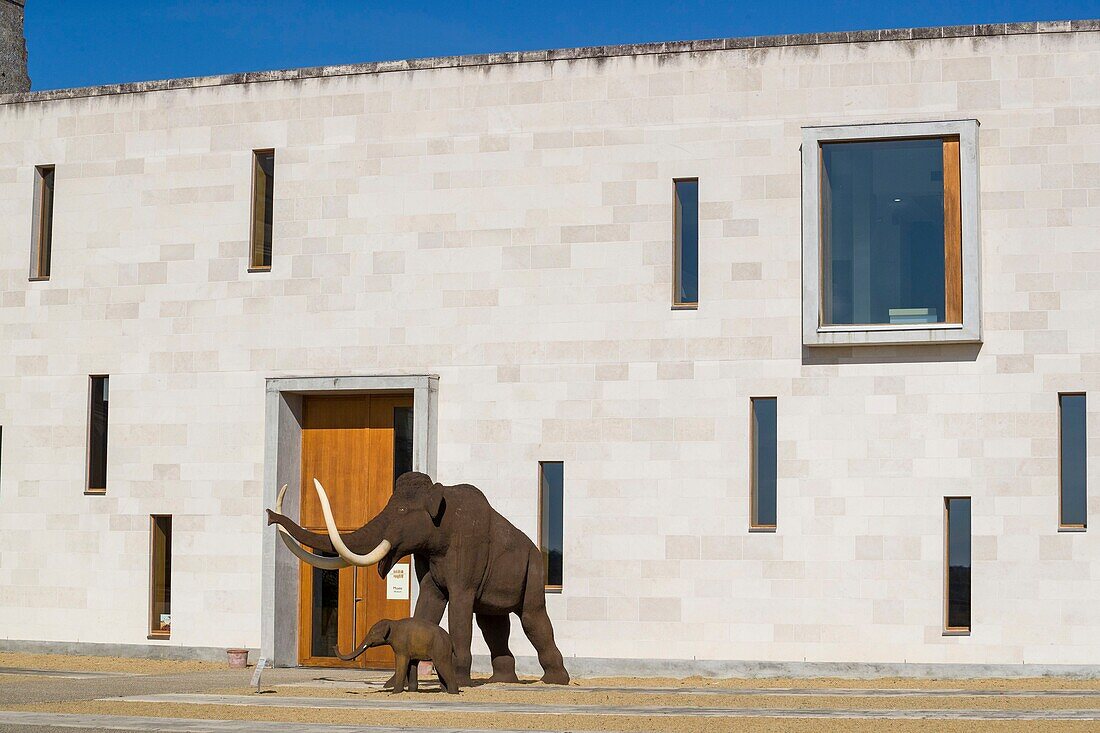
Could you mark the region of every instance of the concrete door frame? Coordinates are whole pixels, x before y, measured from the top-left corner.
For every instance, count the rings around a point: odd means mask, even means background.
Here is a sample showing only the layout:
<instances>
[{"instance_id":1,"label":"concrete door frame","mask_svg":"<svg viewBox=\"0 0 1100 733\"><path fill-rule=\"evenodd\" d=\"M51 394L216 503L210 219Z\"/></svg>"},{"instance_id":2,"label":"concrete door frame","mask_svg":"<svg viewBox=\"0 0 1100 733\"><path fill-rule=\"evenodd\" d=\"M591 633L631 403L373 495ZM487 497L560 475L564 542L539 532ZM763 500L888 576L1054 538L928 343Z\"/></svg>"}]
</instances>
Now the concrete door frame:
<instances>
[{"instance_id":1,"label":"concrete door frame","mask_svg":"<svg viewBox=\"0 0 1100 733\"><path fill-rule=\"evenodd\" d=\"M299 507L302 405L304 396L332 394L412 392L414 414L413 469L434 476L436 468L438 375L426 374L395 375L393 374L328 377L293 377L267 378L266 383L265 451L263 507L273 508L279 485L288 484L286 515L297 520ZM266 657L270 666L296 666L298 643L298 596L299 560L277 542L274 528L267 526L263 515L261 599L261 656ZM411 602L415 606L417 585L411 582Z\"/></svg>"}]
</instances>

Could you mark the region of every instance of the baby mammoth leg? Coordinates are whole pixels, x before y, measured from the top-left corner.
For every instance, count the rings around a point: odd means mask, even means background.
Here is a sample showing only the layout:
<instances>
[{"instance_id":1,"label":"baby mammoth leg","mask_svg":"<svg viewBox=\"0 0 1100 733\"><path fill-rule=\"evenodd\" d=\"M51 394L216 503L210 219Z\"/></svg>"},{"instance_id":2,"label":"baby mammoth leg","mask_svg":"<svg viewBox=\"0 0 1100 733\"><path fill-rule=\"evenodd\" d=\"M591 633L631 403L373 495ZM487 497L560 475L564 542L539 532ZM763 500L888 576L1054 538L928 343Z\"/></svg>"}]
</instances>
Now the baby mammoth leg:
<instances>
[{"instance_id":1,"label":"baby mammoth leg","mask_svg":"<svg viewBox=\"0 0 1100 733\"><path fill-rule=\"evenodd\" d=\"M510 631L510 615L486 615L481 613L474 615L485 640L491 655L493 673L489 681L514 683L519 681L515 671L515 659L508 646Z\"/></svg>"},{"instance_id":2,"label":"baby mammoth leg","mask_svg":"<svg viewBox=\"0 0 1100 733\"><path fill-rule=\"evenodd\" d=\"M407 655L397 655L395 661L395 668L393 692L395 694L401 693L405 690L406 682L409 669L410 660Z\"/></svg>"},{"instance_id":3,"label":"baby mammoth leg","mask_svg":"<svg viewBox=\"0 0 1100 733\"><path fill-rule=\"evenodd\" d=\"M411 692L418 692L418 668L419 660L413 659L409 661L408 670L407 689Z\"/></svg>"},{"instance_id":4,"label":"baby mammoth leg","mask_svg":"<svg viewBox=\"0 0 1100 733\"><path fill-rule=\"evenodd\" d=\"M449 694L458 694L459 687L454 667L452 652L448 644L445 649L441 647L434 651L432 661L441 685Z\"/></svg>"}]
</instances>

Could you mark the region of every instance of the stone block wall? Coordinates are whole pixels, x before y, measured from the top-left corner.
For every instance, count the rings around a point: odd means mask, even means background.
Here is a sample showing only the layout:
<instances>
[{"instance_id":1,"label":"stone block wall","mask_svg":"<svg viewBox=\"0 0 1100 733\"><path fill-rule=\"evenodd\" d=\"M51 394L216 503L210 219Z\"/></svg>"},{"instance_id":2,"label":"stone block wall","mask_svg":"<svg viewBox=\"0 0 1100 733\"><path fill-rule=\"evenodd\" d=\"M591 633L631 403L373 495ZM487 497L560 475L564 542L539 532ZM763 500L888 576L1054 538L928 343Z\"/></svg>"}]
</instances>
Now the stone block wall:
<instances>
[{"instance_id":1,"label":"stone block wall","mask_svg":"<svg viewBox=\"0 0 1100 733\"><path fill-rule=\"evenodd\" d=\"M1100 655L1100 535L1058 533L1057 392L1089 392L1090 515L1100 514L1100 328L1100 33L1051 26L1048 32L714 49L355 73L355 69L245 83L210 80L89 96L27 95L0 105L0 420L0 629L11 639L147 643L149 513L175 516L172 646L259 646L265 377L417 372L439 374L438 480L476 483L508 518L535 537L538 460L565 461L565 589L548 603L566 657L859 662L1095 664ZM980 120L983 334L981 345L806 349L801 344L800 139L805 125L960 119ZM943 637L943 498L974 497L973 633L968 637ZM749 399L778 397L778 530L749 534ZM700 203L700 308L672 311L672 179L698 176ZM276 149L275 252L271 273L247 272L251 149ZM106 497L83 496L88 374L111 374L110 473ZM57 165L53 276L49 282L27 282L33 166Z\"/></svg>"}]
</instances>

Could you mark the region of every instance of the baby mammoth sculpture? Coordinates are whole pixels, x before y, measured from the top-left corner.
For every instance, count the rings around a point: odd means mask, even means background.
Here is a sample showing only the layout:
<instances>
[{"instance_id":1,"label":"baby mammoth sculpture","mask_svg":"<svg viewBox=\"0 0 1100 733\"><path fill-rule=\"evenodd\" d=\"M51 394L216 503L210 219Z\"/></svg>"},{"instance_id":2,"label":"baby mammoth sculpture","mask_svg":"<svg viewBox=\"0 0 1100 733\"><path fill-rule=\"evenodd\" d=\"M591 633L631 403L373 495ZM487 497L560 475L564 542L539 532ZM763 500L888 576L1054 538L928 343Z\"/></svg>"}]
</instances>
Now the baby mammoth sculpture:
<instances>
[{"instance_id":1,"label":"baby mammoth sculpture","mask_svg":"<svg viewBox=\"0 0 1100 733\"><path fill-rule=\"evenodd\" d=\"M412 692L418 691L418 661L431 661L439 678L441 687L451 694L459 694L459 688L453 668L453 647L449 634L437 625L411 618L397 620L383 619L374 624L359 647L348 655L337 652L337 656L344 661L352 661L369 648L381 646L390 646L395 655L395 667L393 693L399 693L407 689Z\"/></svg>"},{"instance_id":2,"label":"baby mammoth sculpture","mask_svg":"<svg viewBox=\"0 0 1100 733\"><path fill-rule=\"evenodd\" d=\"M546 683L568 684L569 680L546 609L543 556L529 538L490 506L482 492L469 484L446 486L433 482L425 473L408 472L398 478L393 495L382 511L362 528L342 535L338 532L324 488L313 480L327 528L327 536L308 531L280 513L282 491L275 511L268 510L268 524L278 524L280 538L295 555L307 563L327 569L376 565L380 576L385 577L393 565L404 556L412 554L420 587L413 618L438 625L447 608L449 633L454 646L456 683L470 685L472 623L475 616L492 656L493 682L516 682L515 659L508 647L511 613L518 614L524 632L536 650ZM316 550L339 555L333 558L318 557L299 546L298 542Z\"/></svg>"}]
</instances>

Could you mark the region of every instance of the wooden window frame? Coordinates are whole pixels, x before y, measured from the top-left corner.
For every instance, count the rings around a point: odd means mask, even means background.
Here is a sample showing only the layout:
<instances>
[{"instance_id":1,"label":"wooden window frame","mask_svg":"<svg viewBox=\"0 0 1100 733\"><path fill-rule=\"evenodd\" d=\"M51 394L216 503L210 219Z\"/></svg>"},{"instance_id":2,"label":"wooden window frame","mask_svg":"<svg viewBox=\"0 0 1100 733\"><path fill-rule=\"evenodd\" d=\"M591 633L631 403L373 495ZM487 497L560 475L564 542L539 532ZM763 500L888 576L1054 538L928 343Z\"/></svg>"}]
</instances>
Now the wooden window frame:
<instances>
[{"instance_id":1,"label":"wooden window frame","mask_svg":"<svg viewBox=\"0 0 1100 733\"><path fill-rule=\"evenodd\" d=\"M96 496L107 494L107 487L94 487L90 486L92 475L92 458L93 404L92 406L94 379L104 379L109 381L110 375L106 374L94 374L88 376L87 405L86 411L87 417L86 440L86 473L84 494ZM110 421L109 414L110 390L108 385L108 417L107 422L108 436ZM105 474L107 473L106 468L107 458L105 455Z\"/></svg>"},{"instance_id":2,"label":"wooden window frame","mask_svg":"<svg viewBox=\"0 0 1100 733\"><path fill-rule=\"evenodd\" d=\"M537 526L538 549L544 560L544 573L548 572L548 553L544 549L543 524L544 501L543 486L543 465L549 463L562 463L562 503L563 515L562 519L563 529L563 551L562 584L552 584L545 582L544 591L550 593L562 593L564 585L564 461L539 461L538 463L538 503Z\"/></svg>"},{"instance_id":3,"label":"wooden window frame","mask_svg":"<svg viewBox=\"0 0 1100 733\"><path fill-rule=\"evenodd\" d=\"M263 172L260 166L260 157L270 155L272 159L272 173L268 184L274 190L275 148L253 149L251 158L250 219L250 234L249 239L250 247L248 272L271 272L272 264L262 265L262 255L264 243L264 227L261 220L266 203L266 197L261 200L258 184ZM274 237L272 232L272 261L274 257ZM274 201L272 201L272 216L273 214Z\"/></svg>"},{"instance_id":4,"label":"wooden window frame","mask_svg":"<svg viewBox=\"0 0 1100 733\"><path fill-rule=\"evenodd\" d=\"M682 280L681 262L682 252L681 224L682 220L677 187L679 183L695 182L698 191L699 177L679 177L673 179L673 255L672 310L696 310L700 307L697 292L697 301L680 301L680 287ZM699 238L698 229L699 220L698 213L698 195L697 198L697 214L696 218L697 240L697 271L698 269ZM697 273L697 290L698 288L698 271Z\"/></svg>"},{"instance_id":5,"label":"wooden window frame","mask_svg":"<svg viewBox=\"0 0 1100 733\"><path fill-rule=\"evenodd\" d=\"M763 524L756 521L757 514L758 492L759 487L756 476L757 451L756 446L755 407L757 400L770 400L776 402L776 417L777 433L776 438L778 462L778 396L756 396L750 398L749 423L749 518L749 533L773 533L777 532L778 510L778 474L776 478L776 522L771 524Z\"/></svg>"},{"instance_id":6,"label":"wooden window frame","mask_svg":"<svg viewBox=\"0 0 1100 733\"><path fill-rule=\"evenodd\" d=\"M163 631L155 628L155 621L159 623L159 619L154 619L155 605L156 601L155 596L156 561L155 552L156 523L158 519L167 517L171 527L173 514L151 514L149 529L149 578L148 609L148 629L147 638L151 640L156 639L170 639L171 631ZM174 535L174 528L171 529ZM171 553L169 549L169 558Z\"/></svg>"},{"instance_id":7,"label":"wooden window frame","mask_svg":"<svg viewBox=\"0 0 1100 733\"><path fill-rule=\"evenodd\" d=\"M34 181L31 258L29 280L33 282L44 282L50 280L52 265L52 246L56 191L56 165L41 165L34 168ZM52 186L47 188L46 181L52 178Z\"/></svg>"},{"instance_id":8,"label":"wooden window frame","mask_svg":"<svg viewBox=\"0 0 1100 733\"><path fill-rule=\"evenodd\" d=\"M1068 524L1063 523L1063 485L1064 477L1062 473L1062 455L1064 440L1062 429L1062 397L1085 397L1086 431L1085 435L1086 441L1086 472L1085 477L1087 481L1087 397L1085 391L1058 392L1058 531L1063 532L1087 532L1087 482L1085 488L1086 506L1086 513L1085 522Z\"/></svg>"},{"instance_id":9,"label":"wooden window frame","mask_svg":"<svg viewBox=\"0 0 1100 733\"><path fill-rule=\"evenodd\" d=\"M981 325L980 228L978 121L973 119L944 121L803 127L802 158L802 282L803 346L864 346L909 344L980 343L982 339ZM944 202L945 307L942 322L913 324L824 324L826 294L823 237L825 231L822 146L828 143L890 141L907 139L937 139L945 141Z\"/></svg>"},{"instance_id":10,"label":"wooden window frame","mask_svg":"<svg viewBox=\"0 0 1100 733\"><path fill-rule=\"evenodd\" d=\"M950 599L950 502L954 500L967 500L971 502L971 554L973 550L973 496L956 496L945 496L943 500L943 555L944 559L943 570L943 636L967 636L971 634L973 618L972 614L973 606L973 600L971 596L971 625L964 627L953 627L949 625ZM973 553L971 558L971 569L973 569ZM973 579L971 575L971 593L973 588Z\"/></svg>"}]
</instances>

